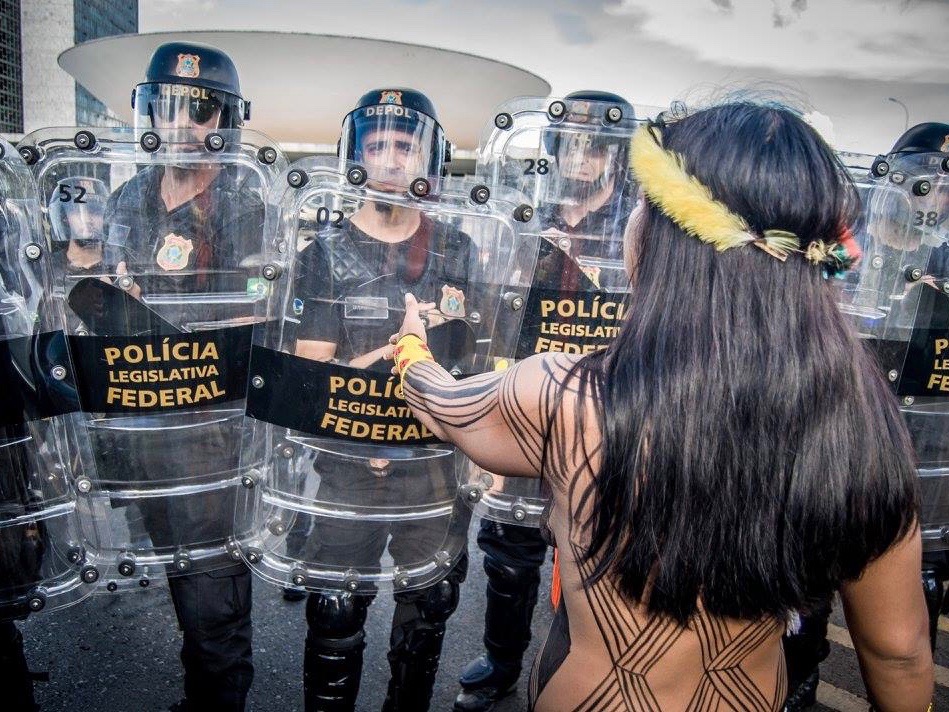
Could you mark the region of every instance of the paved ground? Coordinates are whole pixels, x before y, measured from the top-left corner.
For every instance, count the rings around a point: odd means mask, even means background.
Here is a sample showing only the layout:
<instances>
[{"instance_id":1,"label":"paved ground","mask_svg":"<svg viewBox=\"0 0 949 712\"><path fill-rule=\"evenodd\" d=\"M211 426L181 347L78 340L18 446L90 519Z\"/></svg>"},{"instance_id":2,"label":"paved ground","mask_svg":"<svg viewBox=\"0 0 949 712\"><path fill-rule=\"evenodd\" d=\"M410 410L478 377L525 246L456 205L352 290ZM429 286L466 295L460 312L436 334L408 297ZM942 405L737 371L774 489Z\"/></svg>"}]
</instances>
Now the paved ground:
<instances>
[{"instance_id":1,"label":"paved ground","mask_svg":"<svg viewBox=\"0 0 949 712\"><path fill-rule=\"evenodd\" d=\"M37 683L37 697L45 712L108 710L115 712L147 712L164 710L181 696L180 666L177 657L180 640L167 590L157 588L143 592L99 596L70 609L32 618L23 625L31 668L50 672L50 681ZM253 710L302 711L301 675L305 603L284 603L278 589L255 580L254 608L256 677L249 706ZM472 567L462 592L462 605L450 622L432 707L435 712L450 710L456 690L455 678L462 665L481 651L485 581L477 548L472 544ZM865 692L841 614L836 612L831 629L832 652L823 669L817 710L866 711ZM369 712L380 709L388 678L385 649L393 606L391 596L380 596L371 609L368 625L368 644L358 709ZM936 709L949 709L949 621L945 621L938 640ZM548 600L541 598L535 618L535 638L528 654L532 657L551 618ZM499 712L526 710L525 684L495 709ZM542 589L549 592L550 564L545 568Z\"/></svg>"}]
</instances>

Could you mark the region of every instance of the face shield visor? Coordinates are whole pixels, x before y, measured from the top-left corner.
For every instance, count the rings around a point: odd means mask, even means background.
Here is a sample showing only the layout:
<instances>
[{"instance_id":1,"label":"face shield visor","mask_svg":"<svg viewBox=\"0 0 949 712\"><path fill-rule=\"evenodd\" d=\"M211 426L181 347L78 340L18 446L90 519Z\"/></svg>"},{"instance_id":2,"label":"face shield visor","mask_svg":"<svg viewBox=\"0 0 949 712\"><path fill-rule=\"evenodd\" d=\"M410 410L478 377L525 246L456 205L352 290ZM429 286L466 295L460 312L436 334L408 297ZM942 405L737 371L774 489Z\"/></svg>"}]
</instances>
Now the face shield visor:
<instances>
[{"instance_id":1,"label":"face shield visor","mask_svg":"<svg viewBox=\"0 0 949 712\"><path fill-rule=\"evenodd\" d=\"M942 168L946 155L941 153L899 155L891 159L889 175L884 179L893 190L880 192L871 203L868 229L877 240L887 245L913 251L921 246L938 247L949 241L949 175ZM902 193L902 199L895 199L893 193Z\"/></svg>"},{"instance_id":2,"label":"face shield visor","mask_svg":"<svg viewBox=\"0 0 949 712\"><path fill-rule=\"evenodd\" d=\"M238 96L223 91L185 84L150 83L137 85L133 97L133 120L135 129L189 129L195 132L195 138L200 141L210 131L240 127L247 116L248 104Z\"/></svg>"},{"instance_id":3,"label":"face shield visor","mask_svg":"<svg viewBox=\"0 0 949 712\"><path fill-rule=\"evenodd\" d=\"M425 178L437 191L445 159L445 139L440 125L432 118L407 107L393 104L385 104L360 108L348 114L343 123L340 145L340 157L345 161L357 163L366 169L371 187L381 190L405 191L416 178Z\"/></svg>"},{"instance_id":4,"label":"face shield visor","mask_svg":"<svg viewBox=\"0 0 949 712\"><path fill-rule=\"evenodd\" d=\"M558 130L553 143L553 153L559 185L556 190L563 202L570 203L583 202L602 191L615 189L618 180L625 180L624 166L626 159L625 143L616 137L579 130Z\"/></svg>"},{"instance_id":5,"label":"face shield visor","mask_svg":"<svg viewBox=\"0 0 949 712\"><path fill-rule=\"evenodd\" d=\"M59 182L48 204L48 212L52 242L64 247L72 244L81 248L90 248L100 246L105 242L104 222L108 192L104 183L97 178L66 178Z\"/></svg>"}]
</instances>

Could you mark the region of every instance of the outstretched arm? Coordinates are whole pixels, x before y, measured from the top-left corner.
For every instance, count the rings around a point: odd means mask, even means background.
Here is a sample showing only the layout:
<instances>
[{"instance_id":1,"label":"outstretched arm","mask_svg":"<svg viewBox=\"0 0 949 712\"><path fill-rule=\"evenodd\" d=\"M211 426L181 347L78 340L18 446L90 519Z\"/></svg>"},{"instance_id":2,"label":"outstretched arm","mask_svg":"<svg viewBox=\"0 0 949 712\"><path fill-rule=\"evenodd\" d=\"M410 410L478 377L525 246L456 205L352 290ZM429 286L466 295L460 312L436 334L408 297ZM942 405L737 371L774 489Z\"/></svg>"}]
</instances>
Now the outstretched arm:
<instances>
[{"instance_id":1,"label":"outstretched arm","mask_svg":"<svg viewBox=\"0 0 949 712\"><path fill-rule=\"evenodd\" d=\"M562 378L558 378L564 368L551 356L534 356L509 369L458 380L432 360L414 362L407 367L403 380L405 398L416 417L441 439L456 445L476 463L486 470L516 476L537 476L541 474L544 440ZM399 335L414 334L424 340L424 330L414 298L406 296L406 320Z\"/></svg>"},{"instance_id":2,"label":"outstretched arm","mask_svg":"<svg viewBox=\"0 0 949 712\"><path fill-rule=\"evenodd\" d=\"M475 462L486 470L514 476L540 476L547 411L553 396L552 381L544 372L545 365L542 357L534 357L506 371L484 374L457 381L434 361L414 363L408 370L404 379L405 397L415 416L441 439L455 444Z\"/></svg>"}]
</instances>

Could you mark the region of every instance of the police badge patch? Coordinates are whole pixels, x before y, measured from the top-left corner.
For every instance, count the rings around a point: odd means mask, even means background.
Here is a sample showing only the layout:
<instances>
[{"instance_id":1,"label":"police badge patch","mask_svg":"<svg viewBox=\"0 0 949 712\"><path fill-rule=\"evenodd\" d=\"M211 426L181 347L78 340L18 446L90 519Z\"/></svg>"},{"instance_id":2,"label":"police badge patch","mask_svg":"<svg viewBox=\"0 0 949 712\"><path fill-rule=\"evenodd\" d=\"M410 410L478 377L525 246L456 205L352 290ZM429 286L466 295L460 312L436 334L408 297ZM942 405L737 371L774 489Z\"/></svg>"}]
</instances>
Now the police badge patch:
<instances>
[{"instance_id":1,"label":"police badge patch","mask_svg":"<svg viewBox=\"0 0 949 712\"><path fill-rule=\"evenodd\" d=\"M397 91L387 90L381 92L379 104L389 104L402 105L402 91Z\"/></svg>"},{"instance_id":2,"label":"police badge patch","mask_svg":"<svg viewBox=\"0 0 949 712\"><path fill-rule=\"evenodd\" d=\"M197 78L200 73L199 65L200 59L200 55L190 54L178 54L178 63L176 69L176 75L185 78Z\"/></svg>"},{"instance_id":3,"label":"police badge patch","mask_svg":"<svg viewBox=\"0 0 949 712\"><path fill-rule=\"evenodd\" d=\"M940 152L949 152L949 135L944 136L944 141L940 149Z\"/></svg>"},{"instance_id":4,"label":"police badge patch","mask_svg":"<svg viewBox=\"0 0 949 712\"><path fill-rule=\"evenodd\" d=\"M462 318L466 316L465 307L465 295L461 289L454 288L448 285L443 285L442 290L442 297L438 308L445 317Z\"/></svg>"},{"instance_id":5,"label":"police badge patch","mask_svg":"<svg viewBox=\"0 0 949 712\"><path fill-rule=\"evenodd\" d=\"M164 243L156 255L156 261L159 267L166 271L178 271L183 269L187 266L193 247L192 241L173 233L164 236Z\"/></svg>"}]
</instances>

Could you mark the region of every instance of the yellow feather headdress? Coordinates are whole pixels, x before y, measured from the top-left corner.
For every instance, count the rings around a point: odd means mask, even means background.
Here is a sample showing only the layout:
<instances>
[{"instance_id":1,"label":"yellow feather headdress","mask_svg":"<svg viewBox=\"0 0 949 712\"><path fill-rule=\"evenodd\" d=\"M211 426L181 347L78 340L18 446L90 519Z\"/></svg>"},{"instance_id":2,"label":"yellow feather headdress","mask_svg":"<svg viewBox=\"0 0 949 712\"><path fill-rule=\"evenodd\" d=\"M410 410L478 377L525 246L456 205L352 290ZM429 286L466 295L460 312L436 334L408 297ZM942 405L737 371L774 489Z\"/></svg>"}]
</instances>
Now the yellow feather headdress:
<instances>
[{"instance_id":1,"label":"yellow feather headdress","mask_svg":"<svg viewBox=\"0 0 949 712\"><path fill-rule=\"evenodd\" d=\"M760 236L752 233L746 221L714 197L706 186L686 171L682 157L663 148L660 135L656 127L644 126L633 136L631 144L630 163L634 173L648 199L688 234L713 246L718 252L749 244L754 244L783 262L791 252L799 251L799 240L795 234L784 230L767 230Z\"/></svg>"}]
</instances>

